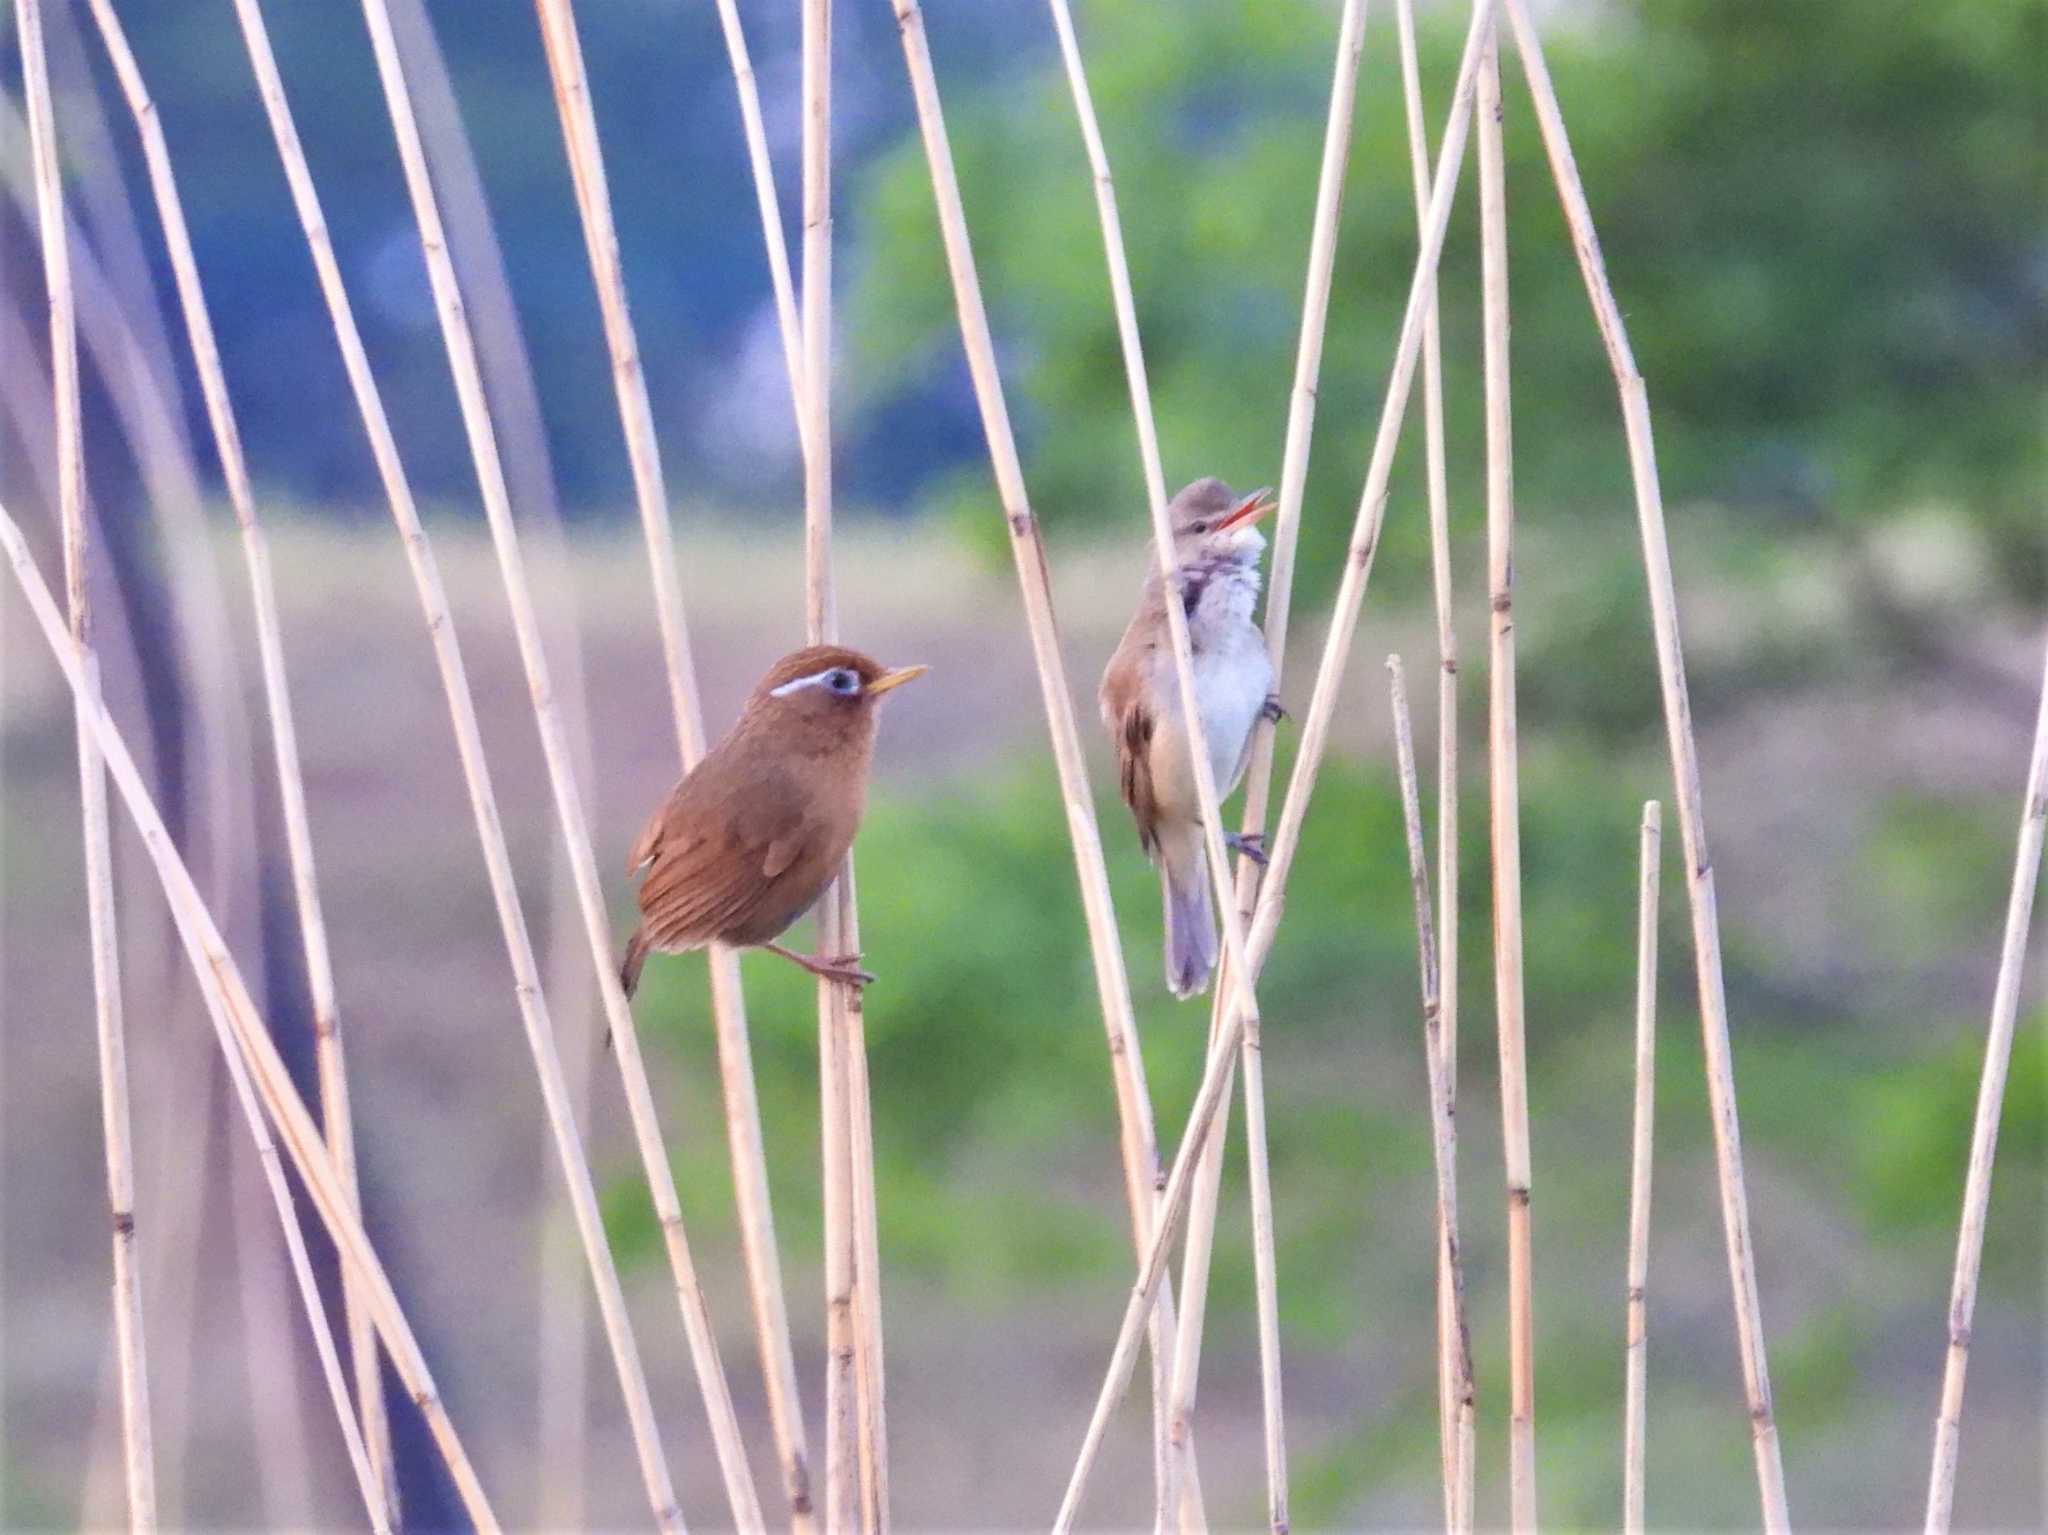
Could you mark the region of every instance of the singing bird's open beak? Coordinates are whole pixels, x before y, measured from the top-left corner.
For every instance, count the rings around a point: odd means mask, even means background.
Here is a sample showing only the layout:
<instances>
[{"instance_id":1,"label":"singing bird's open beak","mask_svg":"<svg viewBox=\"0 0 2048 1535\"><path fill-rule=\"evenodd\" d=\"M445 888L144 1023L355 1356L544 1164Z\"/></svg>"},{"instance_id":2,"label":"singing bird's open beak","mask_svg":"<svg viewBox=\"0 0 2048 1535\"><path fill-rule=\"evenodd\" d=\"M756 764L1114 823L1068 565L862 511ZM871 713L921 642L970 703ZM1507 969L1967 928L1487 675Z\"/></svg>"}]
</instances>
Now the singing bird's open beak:
<instances>
[{"instance_id":1,"label":"singing bird's open beak","mask_svg":"<svg viewBox=\"0 0 2048 1535\"><path fill-rule=\"evenodd\" d=\"M1213 531L1221 532L1251 525L1261 520L1275 510L1276 505L1271 488L1262 488L1245 497L1225 517L1215 524Z\"/></svg>"},{"instance_id":2,"label":"singing bird's open beak","mask_svg":"<svg viewBox=\"0 0 2048 1535\"><path fill-rule=\"evenodd\" d=\"M926 665L918 664L889 671L869 685L867 691L872 695L879 695L918 678L925 674L929 669Z\"/></svg>"}]
</instances>

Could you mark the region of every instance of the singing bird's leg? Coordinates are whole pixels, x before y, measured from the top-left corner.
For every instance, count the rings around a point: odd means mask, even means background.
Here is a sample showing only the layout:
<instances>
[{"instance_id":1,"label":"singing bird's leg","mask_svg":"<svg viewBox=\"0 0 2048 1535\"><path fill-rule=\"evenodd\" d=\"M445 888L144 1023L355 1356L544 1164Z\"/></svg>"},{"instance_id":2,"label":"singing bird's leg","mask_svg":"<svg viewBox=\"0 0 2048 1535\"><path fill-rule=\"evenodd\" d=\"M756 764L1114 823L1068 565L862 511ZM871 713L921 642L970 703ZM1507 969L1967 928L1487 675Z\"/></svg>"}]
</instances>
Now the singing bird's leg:
<instances>
[{"instance_id":1,"label":"singing bird's leg","mask_svg":"<svg viewBox=\"0 0 2048 1535\"><path fill-rule=\"evenodd\" d=\"M1283 705L1277 693L1268 695L1263 702L1260 713L1263 718L1277 725L1281 721L1289 717L1289 712Z\"/></svg>"},{"instance_id":2,"label":"singing bird's leg","mask_svg":"<svg viewBox=\"0 0 2048 1535\"><path fill-rule=\"evenodd\" d=\"M800 954L779 944L771 942L761 946L791 961L813 975L858 986L864 986L874 982L874 975L856 967L861 956L858 952L837 956L823 957Z\"/></svg>"},{"instance_id":3,"label":"singing bird's leg","mask_svg":"<svg viewBox=\"0 0 2048 1535\"><path fill-rule=\"evenodd\" d=\"M1267 865L1268 859L1263 836L1259 834L1244 834L1225 832L1226 846L1263 868Z\"/></svg>"}]
</instances>

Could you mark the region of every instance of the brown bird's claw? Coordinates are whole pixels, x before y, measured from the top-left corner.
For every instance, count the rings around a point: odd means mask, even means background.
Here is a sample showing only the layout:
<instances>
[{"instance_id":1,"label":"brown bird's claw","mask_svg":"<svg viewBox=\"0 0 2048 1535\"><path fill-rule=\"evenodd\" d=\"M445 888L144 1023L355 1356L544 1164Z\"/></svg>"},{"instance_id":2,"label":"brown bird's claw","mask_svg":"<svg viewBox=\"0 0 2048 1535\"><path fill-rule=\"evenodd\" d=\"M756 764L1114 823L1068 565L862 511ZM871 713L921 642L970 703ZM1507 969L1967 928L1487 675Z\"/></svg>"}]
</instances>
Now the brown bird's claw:
<instances>
[{"instance_id":1,"label":"brown bird's claw","mask_svg":"<svg viewBox=\"0 0 2048 1535\"><path fill-rule=\"evenodd\" d=\"M1267 865L1268 859L1263 836L1258 834L1243 834L1231 833L1226 835L1225 840L1228 847L1263 868Z\"/></svg>"},{"instance_id":2,"label":"brown bird's claw","mask_svg":"<svg viewBox=\"0 0 2048 1535\"><path fill-rule=\"evenodd\" d=\"M800 954L781 945L772 943L763 946L792 961L808 972L823 979L832 980L859 987L872 984L876 977L856 966L862 955L858 952L827 957Z\"/></svg>"},{"instance_id":3,"label":"brown bird's claw","mask_svg":"<svg viewBox=\"0 0 2048 1535\"><path fill-rule=\"evenodd\" d=\"M1276 725L1281 721L1289 717L1289 712L1283 705L1277 693L1267 696L1262 705L1260 713L1263 718Z\"/></svg>"},{"instance_id":4,"label":"brown bird's claw","mask_svg":"<svg viewBox=\"0 0 2048 1535\"><path fill-rule=\"evenodd\" d=\"M823 977L859 987L865 987L877 980L874 975L858 967L858 962L862 956L858 951L825 959L814 968L814 973Z\"/></svg>"}]
</instances>

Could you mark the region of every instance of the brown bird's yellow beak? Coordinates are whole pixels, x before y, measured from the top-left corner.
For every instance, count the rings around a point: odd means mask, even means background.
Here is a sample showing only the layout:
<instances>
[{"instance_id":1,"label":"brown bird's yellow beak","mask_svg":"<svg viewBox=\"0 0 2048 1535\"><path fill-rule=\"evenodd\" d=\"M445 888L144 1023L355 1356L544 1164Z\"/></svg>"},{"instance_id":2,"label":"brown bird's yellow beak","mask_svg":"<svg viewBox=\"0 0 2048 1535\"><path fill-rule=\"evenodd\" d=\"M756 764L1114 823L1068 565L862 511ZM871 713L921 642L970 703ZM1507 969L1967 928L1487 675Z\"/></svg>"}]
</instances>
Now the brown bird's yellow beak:
<instances>
[{"instance_id":1,"label":"brown bird's yellow beak","mask_svg":"<svg viewBox=\"0 0 2048 1535\"><path fill-rule=\"evenodd\" d=\"M1243 498L1225 517L1215 524L1213 531L1220 532L1254 524L1274 511L1277 506L1270 487L1260 489Z\"/></svg>"},{"instance_id":2,"label":"brown bird's yellow beak","mask_svg":"<svg viewBox=\"0 0 2048 1535\"><path fill-rule=\"evenodd\" d=\"M878 695L915 680L925 674L930 669L926 665L918 664L889 671L870 684L867 690L870 694Z\"/></svg>"}]
</instances>

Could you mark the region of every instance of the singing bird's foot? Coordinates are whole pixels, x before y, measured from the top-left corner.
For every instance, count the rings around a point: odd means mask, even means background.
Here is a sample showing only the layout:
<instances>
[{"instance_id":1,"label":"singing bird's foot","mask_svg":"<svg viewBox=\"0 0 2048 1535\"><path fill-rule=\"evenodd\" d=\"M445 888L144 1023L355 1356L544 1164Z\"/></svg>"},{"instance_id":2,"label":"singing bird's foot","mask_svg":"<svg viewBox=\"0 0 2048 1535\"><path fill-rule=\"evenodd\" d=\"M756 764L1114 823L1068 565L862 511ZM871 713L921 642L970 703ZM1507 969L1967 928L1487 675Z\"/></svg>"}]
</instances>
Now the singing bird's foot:
<instances>
[{"instance_id":1,"label":"singing bird's foot","mask_svg":"<svg viewBox=\"0 0 2048 1535\"><path fill-rule=\"evenodd\" d=\"M1277 693L1268 695L1263 702L1260 713L1264 719L1277 725L1281 721L1287 718L1288 713Z\"/></svg>"},{"instance_id":2,"label":"singing bird's foot","mask_svg":"<svg viewBox=\"0 0 2048 1535\"><path fill-rule=\"evenodd\" d=\"M857 963L862 956L859 952L827 957L801 954L778 944L770 943L763 947L788 959L813 975L863 988L876 980L875 976L857 967Z\"/></svg>"},{"instance_id":3,"label":"singing bird's foot","mask_svg":"<svg viewBox=\"0 0 2048 1535\"><path fill-rule=\"evenodd\" d=\"M1225 839L1227 847L1263 868L1267 865L1268 859L1263 836L1258 834L1227 833Z\"/></svg>"}]
</instances>

